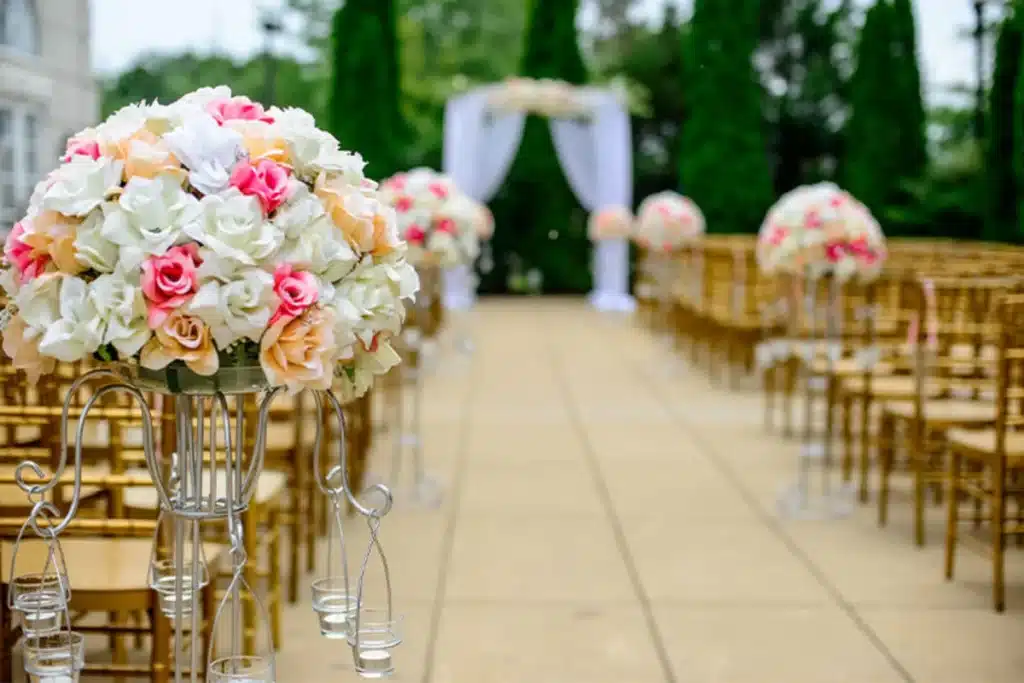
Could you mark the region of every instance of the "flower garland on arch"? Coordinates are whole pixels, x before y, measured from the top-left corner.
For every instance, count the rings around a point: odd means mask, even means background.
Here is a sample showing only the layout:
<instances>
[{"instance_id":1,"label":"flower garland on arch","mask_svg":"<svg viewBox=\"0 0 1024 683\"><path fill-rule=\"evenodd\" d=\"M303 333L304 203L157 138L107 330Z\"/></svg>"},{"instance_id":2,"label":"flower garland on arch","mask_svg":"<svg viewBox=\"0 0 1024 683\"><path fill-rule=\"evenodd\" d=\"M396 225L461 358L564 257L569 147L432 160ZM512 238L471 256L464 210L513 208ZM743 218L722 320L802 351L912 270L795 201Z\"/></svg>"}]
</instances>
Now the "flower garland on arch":
<instances>
[{"instance_id":1,"label":"flower garland on arch","mask_svg":"<svg viewBox=\"0 0 1024 683\"><path fill-rule=\"evenodd\" d=\"M130 362L152 372L180 364L199 375L215 376L221 368L259 365L271 386L326 389L337 378L343 397L358 396L399 360L388 340L400 330L407 302L419 289L416 273L407 262L394 211L381 202L375 184L364 176L362 158L316 127L313 116L299 109L268 108L221 87L200 89L169 105L140 103L123 108L96 127L84 130L69 140L61 165L34 188L27 214L6 237L0 284L10 301L2 349L32 379L53 370L57 361L74 362L92 357L104 362Z\"/></svg>"},{"instance_id":2,"label":"flower garland on arch","mask_svg":"<svg viewBox=\"0 0 1024 683\"><path fill-rule=\"evenodd\" d=\"M492 110L502 112L521 112L553 118L579 118L588 116L593 109L584 88L577 87L564 81L549 79L536 79L517 77L508 79L500 85L494 86L488 98L488 105Z\"/></svg>"}]
</instances>

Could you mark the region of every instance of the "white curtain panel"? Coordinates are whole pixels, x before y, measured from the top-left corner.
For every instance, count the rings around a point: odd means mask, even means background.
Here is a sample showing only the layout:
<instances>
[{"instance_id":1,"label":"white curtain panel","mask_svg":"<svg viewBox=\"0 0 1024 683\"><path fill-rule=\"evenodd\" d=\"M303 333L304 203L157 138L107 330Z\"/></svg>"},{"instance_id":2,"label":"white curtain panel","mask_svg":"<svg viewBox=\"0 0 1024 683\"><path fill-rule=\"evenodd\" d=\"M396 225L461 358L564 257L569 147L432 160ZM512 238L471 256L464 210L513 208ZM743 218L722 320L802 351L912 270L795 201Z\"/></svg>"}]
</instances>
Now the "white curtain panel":
<instances>
[{"instance_id":1,"label":"white curtain panel","mask_svg":"<svg viewBox=\"0 0 1024 683\"><path fill-rule=\"evenodd\" d=\"M487 101L492 88L481 88L450 100L446 105L443 156L443 172L450 177L459 189L477 201L486 203L496 195L506 178L520 146L525 122L525 115L521 113L488 113ZM444 275L445 306L459 311L470 308L473 304L472 265L466 264L446 271Z\"/></svg>"},{"instance_id":2,"label":"white curtain panel","mask_svg":"<svg viewBox=\"0 0 1024 683\"><path fill-rule=\"evenodd\" d=\"M552 120L551 131L557 155L571 187L581 205L589 212L617 206L632 207L633 193L631 127L628 113L615 96L606 92L590 92L593 115L584 121ZM600 310L631 311L636 305L629 293L629 249L625 239L600 242L594 245L592 268L594 284L590 297L591 305Z\"/></svg>"}]
</instances>

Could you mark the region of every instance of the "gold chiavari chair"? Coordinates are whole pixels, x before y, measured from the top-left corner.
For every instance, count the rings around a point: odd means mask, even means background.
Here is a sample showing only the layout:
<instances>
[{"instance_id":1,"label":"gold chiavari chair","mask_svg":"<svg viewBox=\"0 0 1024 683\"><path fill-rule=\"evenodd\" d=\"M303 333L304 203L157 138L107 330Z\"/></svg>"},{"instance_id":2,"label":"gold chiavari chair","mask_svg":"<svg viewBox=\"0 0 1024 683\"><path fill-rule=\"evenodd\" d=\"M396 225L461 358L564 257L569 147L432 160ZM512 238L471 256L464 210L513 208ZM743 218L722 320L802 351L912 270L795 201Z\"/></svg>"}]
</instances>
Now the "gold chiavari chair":
<instances>
[{"instance_id":1,"label":"gold chiavari chair","mask_svg":"<svg viewBox=\"0 0 1024 683\"><path fill-rule=\"evenodd\" d=\"M1005 558L1006 540L1010 537L1024 538L1024 295L1014 294L1005 298L1000 305L998 345L995 373L997 377L996 402L997 410L994 428L978 430L953 429L948 432L949 468L946 482L948 495L945 558L945 574L948 580L954 577L956 551L960 536L960 507L966 501L973 501L977 507L971 521L981 522L979 511L987 512L992 566L992 593L994 609L1001 613L1005 608ZM1011 501L1015 503L1016 514L1011 516L1008 508Z\"/></svg>"},{"instance_id":2,"label":"gold chiavari chair","mask_svg":"<svg viewBox=\"0 0 1024 683\"><path fill-rule=\"evenodd\" d=\"M1017 283L1013 278L948 278L923 278L915 289L918 315L914 338L914 361L915 391L910 401L886 402L882 409L880 424L879 475L879 525L887 524L891 472L895 465L896 435L902 431L905 461L913 480L914 537L918 546L925 543L925 506L927 490L941 484L945 476L943 434L951 428L983 428L993 425L996 416L990 358L986 363L983 353L994 348L997 330L994 316L998 299Z\"/></svg>"},{"instance_id":3,"label":"gold chiavari chair","mask_svg":"<svg viewBox=\"0 0 1024 683\"><path fill-rule=\"evenodd\" d=\"M83 467L82 482L83 505L62 536L61 543L74 589L70 606L76 631L109 635L110 641L110 662L88 661L84 673L113 676L115 680L143 675L161 683L169 681L171 630L149 585L149 569L156 526L153 521L124 518L121 502L127 489L152 485L148 473L138 476L122 473L129 447L113 438L105 451L112 464L108 468ZM60 455L59 423L65 393L49 391L79 373L82 368L58 368L58 373L37 385L47 390L21 392L25 403L0 405L0 424L40 427L50 457L34 458L42 464L51 463L40 483L51 478ZM0 519L0 558L0 602L6 606L5 590L9 587L13 541L24 521L28 507L17 509L12 496L16 490L13 468L0 474L0 491L9 500ZM104 400L90 410L85 429L93 449L98 449L101 437L137 430L141 418L138 408ZM44 566L48 545L30 534L18 546L18 572L37 570ZM10 680L11 651L19 635L6 610L0 622L0 680ZM137 645L147 634L151 642L150 657L145 664L128 660L124 635L135 635ZM207 642L215 606L212 582L202 592L203 642ZM81 397L72 397L70 415L74 427L86 396L108 379L81 386ZM221 547L210 545L203 551L212 569L221 561ZM70 490L73 476L69 468L64 473L65 485L53 488L55 504L61 492ZM37 456L37 452L23 454L18 447L0 450L6 456ZM5 381L24 382L24 376L6 372ZM88 616L107 614L106 622L85 621ZM159 410L151 416L159 420Z\"/></svg>"}]
</instances>

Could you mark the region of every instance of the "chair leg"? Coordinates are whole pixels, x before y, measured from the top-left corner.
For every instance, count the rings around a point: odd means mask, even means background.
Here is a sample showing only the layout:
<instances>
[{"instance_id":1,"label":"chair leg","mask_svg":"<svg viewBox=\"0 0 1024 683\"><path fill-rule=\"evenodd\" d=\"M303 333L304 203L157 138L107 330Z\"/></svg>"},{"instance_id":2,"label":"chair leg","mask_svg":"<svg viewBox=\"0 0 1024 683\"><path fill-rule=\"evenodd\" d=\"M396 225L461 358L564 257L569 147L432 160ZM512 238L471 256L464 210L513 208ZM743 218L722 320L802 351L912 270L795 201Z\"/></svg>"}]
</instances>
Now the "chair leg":
<instances>
[{"instance_id":1,"label":"chair leg","mask_svg":"<svg viewBox=\"0 0 1024 683\"><path fill-rule=\"evenodd\" d=\"M945 547L945 562L944 567L946 580L950 580L954 578L956 546L958 540L959 520L961 461L961 454L954 448L950 454L946 484L947 488L947 517Z\"/></svg>"},{"instance_id":2,"label":"chair leg","mask_svg":"<svg viewBox=\"0 0 1024 683\"><path fill-rule=\"evenodd\" d=\"M912 428L916 437L912 442L908 457L910 461L914 482L913 503L914 525L914 539L917 546L924 546L926 541L925 516L925 507L927 491L927 484L926 479L928 467L925 439L920 437L921 431L925 429L924 425L913 424Z\"/></svg>"},{"instance_id":3,"label":"chair leg","mask_svg":"<svg viewBox=\"0 0 1024 683\"><path fill-rule=\"evenodd\" d=\"M763 388L765 400L765 412L764 416L765 430L771 432L774 428L775 396L775 368L772 364L765 367L762 375L763 379Z\"/></svg>"},{"instance_id":4,"label":"chair leg","mask_svg":"<svg viewBox=\"0 0 1024 683\"><path fill-rule=\"evenodd\" d=\"M268 569L268 605L272 640L275 647L279 649L282 645L281 619L282 603L281 571L280 562L280 545L283 526L280 519L281 513L279 509L275 509L268 517L268 531L270 538L268 545L269 558Z\"/></svg>"},{"instance_id":5,"label":"chair leg","mask_svg":"<svg viewBox=\"0 0 1024 683\"><path fill-rule=\"evenodd\" d=\"M880 424L878 456L879 462L879 499L878 520L879 526L886 526L888 519L889 485L889 477L892 467L894 443L894 422L891 417L883 413Z\"/></svg>"},{"instance_id":6,"label":"chair leg","mask_svg":"<svg viewBox=\"0 0 1024 683\"><path fill-rule=\"evenodd\" d=\"M871 463L871 420L872 406L871 397L865 393L860 402L860 423L858 443L859 447L859 464L860 472L859 495L860 502L865 503L869 500L869 478ZM882 438L880 433L878 438L881 444Z\"/></svg>"},{"instance_id":7,"label":"chair leg","mask_svg":"<svg viewBox=\"0 0 1024 683\"><path fill-rule=\"evenodd\" d=\"M853 400L850 394L840 391L838 401L840 406L841 432L841 437L843 445L842 466L842 482L847 483L852 482L854 460L852 430L852 422Z\"/></svg>"},{"instance_id":8,"label":"chair leg","mask_svg":"<svg viewBox=\"0 0 1024 683\"><path fill-rule=\"evenodd\" d=\"M155 604L149 611L149 616L151 627L151 659L152 679L153 683L169 683L170 679L171 657L171 634L170 621ZM214 582L208 582L212 586Z\"/></svg>"},{"instance_id":9,"label":"chair leg","mask_svg":"<svg viewBox=\"0 0 1024 683\"><path fill-rule=\"evenodd\" d=\"M990 507L991 511L992 555L993 583L992 587L994 608L996 612L1003 612L1005 608L1005 587L1004 583L1005 539L1004 532L1005 504L1004 485L1002 468L997 467L988 468L992 478L990 487L991 493Z\"/></svg>"}]
</instances>

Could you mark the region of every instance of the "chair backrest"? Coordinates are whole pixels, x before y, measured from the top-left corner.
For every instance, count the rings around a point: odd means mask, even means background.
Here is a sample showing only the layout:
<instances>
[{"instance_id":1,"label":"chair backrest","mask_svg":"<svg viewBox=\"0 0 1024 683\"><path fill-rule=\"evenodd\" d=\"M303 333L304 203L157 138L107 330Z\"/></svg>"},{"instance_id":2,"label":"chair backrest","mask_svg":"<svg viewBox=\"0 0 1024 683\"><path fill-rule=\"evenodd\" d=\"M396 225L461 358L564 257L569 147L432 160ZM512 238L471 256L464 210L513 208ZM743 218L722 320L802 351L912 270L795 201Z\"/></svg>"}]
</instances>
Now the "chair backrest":
<instances>
[{"instance_id":1,"label":"chair backrest","mask_svg":"<svg viewBox=\"0 0 1024 683\"><path fill-rule=\"evenodd\" d=\"M996 371L997 383L996 449L998 454L1005 454L1007 433L1024 430L1024 294L1008 294L1000 300L998 317L999 335Z\"/></svg>"}]
</instances>

